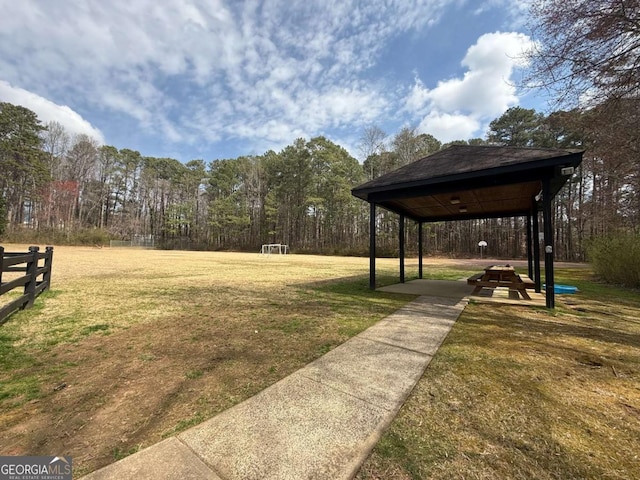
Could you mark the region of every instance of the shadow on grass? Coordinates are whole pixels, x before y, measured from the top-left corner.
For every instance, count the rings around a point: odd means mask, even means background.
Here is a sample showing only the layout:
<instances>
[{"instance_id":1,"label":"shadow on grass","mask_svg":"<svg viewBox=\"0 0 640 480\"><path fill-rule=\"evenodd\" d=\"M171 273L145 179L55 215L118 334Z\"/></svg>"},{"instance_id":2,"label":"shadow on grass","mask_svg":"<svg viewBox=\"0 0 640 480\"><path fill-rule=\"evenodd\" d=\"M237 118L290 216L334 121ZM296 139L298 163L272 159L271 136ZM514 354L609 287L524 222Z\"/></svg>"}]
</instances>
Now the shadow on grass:
<instances>
[{"instance_id":1,"label":"shadow on grass","mask_svg":"<svg viewBox=\"0 0 640 480\"><path fill-rule=\"evenodd\" d=\"M551 312L541 309L537 309L540 314L539 318L522 314L515 316L513 310L502 316L499 311L502 307L508 310L508 306L494 306L495 315L481 317L468 315L463 316L460 320L465 323L470 323L487 326L491 325L497 328L512 328L516 326L530 338L539 336L572 337L599 341L613 345L624 345L640 348L640 327L634 325L636 332L621 328L627 320L619 319L604 325L600 320L597 325L583 325L590 321L588 316L580 316L569 313ZM559 321L567 317L572 317L569 322ZM634 320L630 320L628 326L639 323ZM598 313L611 316L611 313L603 312ZM637 312L640 316L640 307Z\"/></svg>"},{"instance_id":2,"label":"shadow on grass","mask_svg":"<svg viewBox=\"0 0 640 480\"><path fill-rule=\"evenodd\" d=\"M474 303L466 308L395 420L357 476L358 480L386 478L505 478L602 478L613 479L640 478L637 448L640 431L639 389L640 365L640 297L634 292L596 283L586 270L577 275L567 271L562 280L580 287L583 293L559 299L556 310L518 306Z\"/></svg>"}]
</instances>

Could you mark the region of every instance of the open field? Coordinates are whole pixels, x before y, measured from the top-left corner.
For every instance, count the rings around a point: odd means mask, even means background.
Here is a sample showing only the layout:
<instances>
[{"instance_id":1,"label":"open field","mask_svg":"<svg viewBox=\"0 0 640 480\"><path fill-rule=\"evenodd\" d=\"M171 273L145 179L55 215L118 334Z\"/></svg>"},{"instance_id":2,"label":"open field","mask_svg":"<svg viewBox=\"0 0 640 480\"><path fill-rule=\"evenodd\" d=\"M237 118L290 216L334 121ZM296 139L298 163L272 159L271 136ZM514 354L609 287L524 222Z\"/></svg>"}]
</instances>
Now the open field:
<instances>
[{"instance_id":1,"label":"open field","mask_svg":"<svg viewBox=\"0 0 640 480\"><path fill-rule=\"evenodd\" d=\"M357 476L358 480L387 479L623 479L640 478L640 293L597 284L590 277L590 271L583 269L557 270L558 283L577 285L582 293L558 297L556 312L516 306L472 303L468 305L404 406Z\"/></svg>"},{"instance_id":2,"label":"open field","mask_svg":"<svg viewBox=\"0 0 640 480\"><path fill-rule=\"evenodd\" d=\"M5 454L72 454L75 474L84 474L193 425L249 397L316 358L393 311L414 297L375 293L368 291L368 259L306 256L263 256L253 254L55 247L51 291L38 298L35 308L17 313L0 329L0 453ZM396 261L382 260L381 269L396 270ZM22 246L6 246L7 251L25 250Z\"/></svg>"},{"instance_id":3,"label":"open field","mask_svg":"<svg viewBox=\"0 0 640 480\"><path fill-rule=\"evenodd\" d=\"M38 299L34 309L17 313L0 330L0 454L72 454L78 477L187 428L247 398L294 371L403 305L414 297L368 291L368 259L290 255L264 257L254 254L56 247L51 292ZM577 265L557 270L557 281L579 286L581 294L558 297L556 311L516 306L470 303L402 409L359 473L358 479L480 478L605 479L640 478L640 294L594 283L588 268ZM491 260L424 259L426 277L456 279L475 273ZM379 281L395 284L397 259L378 259ZM409 278L416 272L414 259L406 264ZM24 250L24 246L7 246L7 250Z\"/></svg>"}]
</instances>

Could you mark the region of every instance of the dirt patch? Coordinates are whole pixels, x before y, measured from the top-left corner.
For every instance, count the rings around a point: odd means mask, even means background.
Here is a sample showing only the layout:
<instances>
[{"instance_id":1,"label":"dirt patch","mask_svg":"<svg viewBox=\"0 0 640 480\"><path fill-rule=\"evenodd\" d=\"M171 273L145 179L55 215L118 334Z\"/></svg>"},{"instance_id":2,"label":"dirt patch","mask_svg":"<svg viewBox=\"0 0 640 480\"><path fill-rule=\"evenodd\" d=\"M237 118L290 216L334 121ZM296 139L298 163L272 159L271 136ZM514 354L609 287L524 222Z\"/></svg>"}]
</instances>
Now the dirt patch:
<instances>
[{"instance_id":1,"label":"dirt patch","mask_svg":"<svg viewBox=\"0 0 640 480\"><path fill-rule=\"evenodd\" d=\"M61 345L52 350L44 361L48 364L73 364L51 384L45 386L49 391L40 399L30 402L23 412L25 421L17 422L2 436L9 442L3 445L12 455L25 455L35 452L63 452L88 471L111 462L118 457L154 443L171 434L184 422L207 418L276 380L275 371L271 374L267 365L276 364L277 360L257 342L244 342L235 329L225 329L223 323L185 317L163 320L150 325L143 323L107 336L93 336L73 345ZM55 387L63 383L67 386L56 391ZM276 338L264 338L271 344Z\"/></svg>"}]
</instances>

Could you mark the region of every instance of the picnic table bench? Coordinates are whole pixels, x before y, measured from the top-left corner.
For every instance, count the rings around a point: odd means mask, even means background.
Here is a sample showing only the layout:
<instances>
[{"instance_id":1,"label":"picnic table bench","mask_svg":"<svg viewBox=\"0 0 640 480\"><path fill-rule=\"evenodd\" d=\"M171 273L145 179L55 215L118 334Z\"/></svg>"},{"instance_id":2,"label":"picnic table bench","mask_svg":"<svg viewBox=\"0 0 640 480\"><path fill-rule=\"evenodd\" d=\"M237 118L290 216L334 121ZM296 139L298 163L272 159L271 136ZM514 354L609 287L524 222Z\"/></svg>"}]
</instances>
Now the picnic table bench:
<instances>
[{"instance_id":1,"label":"picnic table bench","mask_svg":"<svg viewBox=\"0 0 640 480\"><path fill-rule=\"evenodd\" d=\"M492 265L484 269L484 272L473 275L467 279L467 284L475 286L472 295L477 295L485 288L494 289L500 287L504 287L509 289L509 295L518 299L520 295L525 299L530 300L531 298L526 290L535 288L535 284L527 275L521 274L517 274L512 266L508 265Z\"/></svg>"}]
</instances>

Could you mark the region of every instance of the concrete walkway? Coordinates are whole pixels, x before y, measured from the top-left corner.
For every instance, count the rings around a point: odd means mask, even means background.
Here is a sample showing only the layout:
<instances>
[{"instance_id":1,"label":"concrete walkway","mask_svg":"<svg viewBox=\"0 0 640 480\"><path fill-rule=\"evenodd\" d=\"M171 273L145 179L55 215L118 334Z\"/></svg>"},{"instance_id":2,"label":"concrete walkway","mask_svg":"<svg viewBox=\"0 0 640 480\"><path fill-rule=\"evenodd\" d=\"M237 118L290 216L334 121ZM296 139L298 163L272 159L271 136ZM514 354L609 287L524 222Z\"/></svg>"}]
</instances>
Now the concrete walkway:
<instances>
[{"instance_id":1,"label":"concrete walkway","mask_svg":"<svg viewBox=\"0 0 640 480\"><path fill-rule=\"evenodd\" d=\"M245 401L197 426L84 477L88 480L117 479L206 479L224 480L351 479L401 407L467 303L468 289L455 288L459 282L439 282L432 290L433 296L422 296L310 364Z\"/></svg>"},{"instance_id":2,"label":"concrete walkway","mask_svg":"<svg viewBox=\"0 0 640 480\"><path fill-rule=\"evenodd\" d=\"M435 296L458 296L462 297L469 296L469 300L478 303L486 303L508 305L531 306L542 307L546 307L546 299L544 293L537 293L531 290L528 292L531 298L529 301L521 298L511 298L508 288L484 289L477 295L470 295L475 287L467 285L466 279L461 279L457 281L445 281L420 279L411 281L404 283L399 283L379 288L378 290L395 293Z\"/></svg>"}]
</instances>

